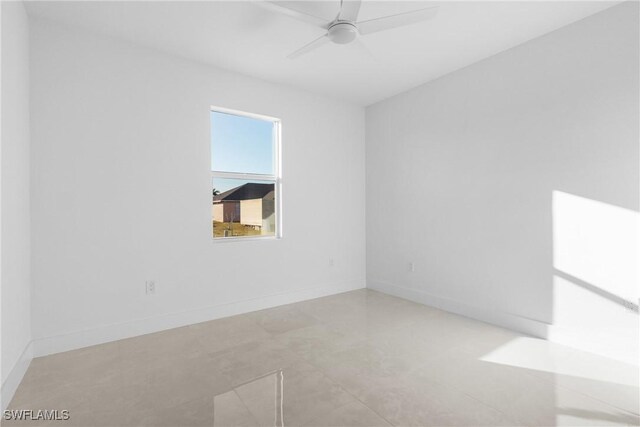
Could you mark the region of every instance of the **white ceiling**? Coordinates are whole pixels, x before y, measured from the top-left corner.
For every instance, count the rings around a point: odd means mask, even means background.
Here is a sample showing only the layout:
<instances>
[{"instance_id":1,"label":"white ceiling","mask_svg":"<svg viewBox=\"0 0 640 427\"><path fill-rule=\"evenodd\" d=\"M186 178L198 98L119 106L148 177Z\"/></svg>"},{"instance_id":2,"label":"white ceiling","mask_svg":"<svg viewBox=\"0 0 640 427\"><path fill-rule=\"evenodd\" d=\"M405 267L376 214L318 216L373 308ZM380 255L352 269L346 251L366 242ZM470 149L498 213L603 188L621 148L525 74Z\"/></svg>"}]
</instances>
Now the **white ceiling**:
<instances>
[{"instance_id":1,"label":"white ceiling","mask_svg":"<svg viewBox=\"0 0 640 427\"><path fill-rule=\"evenodd\" d=\"M288 54L322 34L322 30L251 2L140 1L122 2L106 1L28 2L27 9L30 15L82 27L251 76L366 105L379 101L571 23L612 6L618 2L548 1L457 2L373 1L364 0L359 20L435 5L440 5L438 14L433 20L362 37L362 44L342 45L326 44L315 51L294 60L285 58ZM326 17L328 23L337 15L339 0L318 2L304 1L296 6Z\"/></svg>"}]
</instances>

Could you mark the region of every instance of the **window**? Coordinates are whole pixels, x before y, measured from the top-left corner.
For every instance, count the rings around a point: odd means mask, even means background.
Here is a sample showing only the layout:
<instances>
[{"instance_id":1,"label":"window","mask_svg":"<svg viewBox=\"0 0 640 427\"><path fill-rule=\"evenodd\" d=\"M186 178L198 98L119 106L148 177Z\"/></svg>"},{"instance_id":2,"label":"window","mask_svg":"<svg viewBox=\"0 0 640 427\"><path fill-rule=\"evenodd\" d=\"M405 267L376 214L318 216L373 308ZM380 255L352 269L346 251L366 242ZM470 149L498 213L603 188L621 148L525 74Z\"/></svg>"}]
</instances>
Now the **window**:
<instances>
[{"instance_id":1,"label":"window","mask_svg":"<svg viewBox=\"0 0 640 427\"><path fill-rule=\"evenodd\" d=\"M212 107L210 114L211 132L212 227L213 239L223 239L257 237L281 237L280 212L280 186L280 121L273 118Z\"/></svg>"}]
</instances>

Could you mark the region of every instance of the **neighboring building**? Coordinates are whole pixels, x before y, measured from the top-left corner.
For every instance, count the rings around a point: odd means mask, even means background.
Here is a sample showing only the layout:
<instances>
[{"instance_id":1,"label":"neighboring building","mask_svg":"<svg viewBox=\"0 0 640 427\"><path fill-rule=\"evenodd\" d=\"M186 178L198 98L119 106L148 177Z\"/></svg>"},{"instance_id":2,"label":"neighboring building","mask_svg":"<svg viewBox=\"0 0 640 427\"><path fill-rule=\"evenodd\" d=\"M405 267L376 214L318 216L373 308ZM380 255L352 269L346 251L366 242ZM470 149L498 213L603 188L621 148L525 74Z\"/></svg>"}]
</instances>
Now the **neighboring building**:
<instances>
[{"instance_id":1,"label":"neighboring building","mask_svg":"<svg viewBox=\"0 0 640 427\"><path fill-rule=\"evenodd\" d=\"M258 227L264 232L271 232L275 231L275 199L274 184L247 183L222 193L213 197L212 215L214 221L221 222L238 222L244 225L248 225Z\"/></svg>"},{"instance_id":2,"label":"neighboring building","mask_svg":"<svg viewBox=\"0 0 640 427\"><path fill-rule=\"evenodd\" d=\"M240 201L231 201L233 200L216 202L215 197L212 208L213 214L213 220L217 222L240 222Z\"/></svg>"}]
</instances>

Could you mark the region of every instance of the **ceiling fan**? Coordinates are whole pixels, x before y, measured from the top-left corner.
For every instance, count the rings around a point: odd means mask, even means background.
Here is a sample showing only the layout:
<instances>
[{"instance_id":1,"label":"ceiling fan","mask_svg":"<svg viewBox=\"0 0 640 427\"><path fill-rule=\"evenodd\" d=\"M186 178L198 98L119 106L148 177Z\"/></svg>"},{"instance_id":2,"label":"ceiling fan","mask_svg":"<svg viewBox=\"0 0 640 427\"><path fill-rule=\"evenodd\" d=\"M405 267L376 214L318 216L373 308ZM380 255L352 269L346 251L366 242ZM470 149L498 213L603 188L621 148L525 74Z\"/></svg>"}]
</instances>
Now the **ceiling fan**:
<instances>
[{"instance_id":1,"label":"ceiling fan","mask_svg":"<svg viewBox=\"0 0 640 427\"><path fill-rule=\"evenodd\" d=\"M355 41L358 37L427 20L433 18L438 10L438 6L434 6L396 14L366 20L358 21L358 16L362 0L340 0L340 11L334 20L327 22L326 18L322 18L290 6L293 4L305 2L277 1L270 1L260 2L264 5L295 18L312 24L326 31L323 35L298 49L286 57L293 59L309 52L328 42L339 44L347 44Z\"/></svg>"}]
</instances>

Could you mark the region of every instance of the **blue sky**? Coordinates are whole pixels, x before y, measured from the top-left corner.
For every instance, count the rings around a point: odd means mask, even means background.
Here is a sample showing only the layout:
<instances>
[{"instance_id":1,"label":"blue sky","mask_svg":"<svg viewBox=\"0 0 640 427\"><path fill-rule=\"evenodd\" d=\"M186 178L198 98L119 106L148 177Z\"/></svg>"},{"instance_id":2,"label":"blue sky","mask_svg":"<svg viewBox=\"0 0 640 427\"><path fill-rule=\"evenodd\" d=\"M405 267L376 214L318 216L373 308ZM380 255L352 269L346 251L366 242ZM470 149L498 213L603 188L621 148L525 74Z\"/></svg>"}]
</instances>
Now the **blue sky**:
<instances>
[{"instance_id":1,"label":"blue sky","mask_svg":"<svg viewBox=\"0 0 640 427\"><path fill-rule=\"evenodd\" d=\"M273 122L211 111L211 154L212 170L217 170L231 172L273 174L273 143L272 138Z\"/></svg>"},{"instance_id":2,"label":"blue sky","mask_svg":"<svg viewBox=\"0 0 640 427\"><path fill-rule=\"evenodd\" d=\"M246 117L212 111L210 115L211 149L211 164L212 170L231 172L267 174L273 174L273 122L265 121ZM213 183L214 187L222 192L246 182L246 181L222 179L215 179Z\"/></svg>"}]
</instances>

